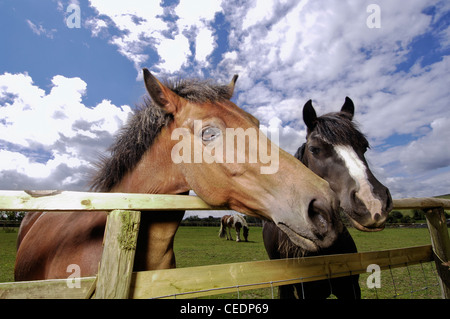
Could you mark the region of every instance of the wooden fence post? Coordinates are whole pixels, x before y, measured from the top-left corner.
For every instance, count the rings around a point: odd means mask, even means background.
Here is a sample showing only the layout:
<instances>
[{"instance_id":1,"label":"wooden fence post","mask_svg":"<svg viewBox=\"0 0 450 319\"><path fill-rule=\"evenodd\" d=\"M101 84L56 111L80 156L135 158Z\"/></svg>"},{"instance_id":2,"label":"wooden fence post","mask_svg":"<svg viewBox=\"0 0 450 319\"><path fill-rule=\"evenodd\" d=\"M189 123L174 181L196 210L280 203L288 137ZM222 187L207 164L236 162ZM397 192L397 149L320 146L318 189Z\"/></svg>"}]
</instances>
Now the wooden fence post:
<instances>
[{"instance_id":1,"label":"wooden fence post","mask_svg":"<svg viewBox=\"0 0 450 319\"><path fill-rule=\"evenodd\" d=\"M428 227L430 234L434 257L440 285L443 299L450 299L450 240L443 207L434 208L427 211L426 216Z\"/></svg>"},{"instance_id":2,"label":"wooden fence post","mask_svg":"<svg viewBox=\"0 0 450 319\"><path fill-rule=\"evenodd\" d=\"M141 212L134 211L115 210L109 213L106 226L104 242L104 249L100 266L95 294L95 299L128 299L133 268Z\"/></svg>"}]
</instances>

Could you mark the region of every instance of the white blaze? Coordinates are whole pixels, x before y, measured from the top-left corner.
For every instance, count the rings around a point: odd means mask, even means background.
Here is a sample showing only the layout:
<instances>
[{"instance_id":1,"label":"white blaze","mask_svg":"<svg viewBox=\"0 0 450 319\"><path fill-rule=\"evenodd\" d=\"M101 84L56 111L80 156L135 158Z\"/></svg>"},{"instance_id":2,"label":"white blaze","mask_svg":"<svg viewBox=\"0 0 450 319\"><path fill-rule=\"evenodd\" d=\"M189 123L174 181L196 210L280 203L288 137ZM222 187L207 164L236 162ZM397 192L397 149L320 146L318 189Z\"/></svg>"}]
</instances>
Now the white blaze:
<instances>
[{"instance_id":1,"label":"white blaze","mask_svg":"<svg viewBox=\"0 0 450 319\"><path fill-rule=\"evenodd\" d=\"M366 171L366 166L361 160L356 153L351 147L347 146L335 146L334 148L336 152L344 162L349 171L350 176L353 178L356 183L357 187L356 195L365 205L371 214L372 218L377 214L381 214L382 209L382 205L381 200L374 197L373 192L373 188L368 179Z\"/></svg>"}]
</instances>

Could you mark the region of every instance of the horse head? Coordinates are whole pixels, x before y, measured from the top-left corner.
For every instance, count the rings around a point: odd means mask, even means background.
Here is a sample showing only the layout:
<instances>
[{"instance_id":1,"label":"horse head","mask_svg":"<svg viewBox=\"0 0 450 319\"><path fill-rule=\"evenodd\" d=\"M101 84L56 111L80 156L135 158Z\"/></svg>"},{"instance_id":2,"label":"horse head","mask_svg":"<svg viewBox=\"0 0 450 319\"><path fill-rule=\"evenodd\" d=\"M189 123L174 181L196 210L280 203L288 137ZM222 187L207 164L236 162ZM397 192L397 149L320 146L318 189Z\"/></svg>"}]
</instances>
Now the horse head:
<instances>
[{"instance_id":1,"label":"horse head","mask_svg":"<svg viewBox=\"0 0 450 319\"><path fill-rule=\"evenodd\" d=\"M170 150L171 157L160 159L160 163L166 165L165 186L164 193L192 190L207 203L213 206L226 206L241 213L274 221L295 243L312 251L327 247L334 242L341 224L338 220L338 200L326 181L307 169L302 163L270 141L259 129L259 121L230 101L237 77L236 75L229 85L212 88L207 84L201 83L202 90L215 90L215 94L200 95L186 94L190 87L171 88L154 77L148 70L144 68L144 82L153 103L171 116L169 123L159 133L159 141L165 141L161 148ZM157 178L154 173L148 180L142 180L141 188L153 188L142 184L153 183ZM265 153L268 149L270 154Z\"/></svg>"},{"instance_id":2,"label":"horse head","mask_svg":"<svg viewBox=\"0 0 450 319\"><path fill-rule=\"evenodd\" d=\"M388 188L378 181L371 171L365 157L369 144L365 137L358 129L353 121L354 111L354 105L351 99L346 97L344 104L339 112L331 113L318 117L310 99L303 107L303 118L307 128L307 141L297 152L296 157L314 172L329 182L331 188L338 196L341 207L357 229L364 231L377 231L383 229L387 217L392 208L392 199Z\"/></svg>"}]
</instances>

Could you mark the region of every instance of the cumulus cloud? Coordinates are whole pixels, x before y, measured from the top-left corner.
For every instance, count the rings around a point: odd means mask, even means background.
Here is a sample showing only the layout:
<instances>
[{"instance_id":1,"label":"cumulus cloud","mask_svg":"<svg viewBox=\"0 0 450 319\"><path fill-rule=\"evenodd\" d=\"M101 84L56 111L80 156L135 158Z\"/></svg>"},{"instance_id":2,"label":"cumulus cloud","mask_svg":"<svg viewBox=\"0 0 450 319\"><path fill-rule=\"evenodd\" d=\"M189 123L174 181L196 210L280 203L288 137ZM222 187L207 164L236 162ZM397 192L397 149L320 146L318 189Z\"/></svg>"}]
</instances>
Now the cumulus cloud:
<instances>
[{"instance_id":1,"label":"cumulus cloud","mask_svg":"<svg viewBox=\"0 0 450 319\"><path fill-rule=\"evenodd\" d=\"M448 54L450 29L444 20L450 9L448 1L412 0L407 3L385 0L376 1L381 10L380 28L369 28L366 23L369 13L366 6L371 2L287 0L178 1L172 4L162 1L110 1L90 0L90 6L96 14L87 18L84 24L99 41L107 41L139 70L144 66L152 68L153 72L169 75L197 75L208 74L220 81L228 81L235 72L240 75L233 101L260 119L262 128L279 131L279 145L292 154L304 141L306 133L302 118L302 106L311 98L318 114L339 110L347 95L356 103L356 120L373 145L367 156L377 177L388 186L396 197L425 196L448 193L450 155L446 144L450 137L445 122L450 118L448 114L450 61ZM69 186L80 180L93 151L106 145L129 112L127 106L117 107L106 99L94 107L87 107L82 102L87 90L86 83L80 78L53 77L50 90L36 86L27 74L6 74L0 75L0 146L4 146L0 155L10 163L1 172L3 179L14 183L14 170L21 174L16 180L48 180L57 175ZM425 60L423 49L414 51L417 41L431 36L437 45ZM28 20L29 28L38 35L46 35L45 28ZM406 140L392 144L392 136L407 136ZM69 179L63 172L74 172ZM15 129L14 136L5 133ZM224 22L217 22L218 13Z\"/></svg>"},{"instance_id":2,"label":"cumulus cloud","mask_svg":"<svg viewBox=\"0 0 450 319\"><path fill-rule=\"evenodd\" d=\"M450 162L450 149L447 144L450 140L450 128L448 125L449 117L443 117L432 121L429 132L423 136L405 145L392 147L385 151L377 157L377 163L384 166L395 163L399 165L395 168L400 172L405 172L411 174L419 174L448 167Z\"/></svg>"},{"instance_id":3,"label":"cumulus cloud","mask_svg":"<svg viewBox=\"0 0 450 319\"><path fill-rule=\"evenodd\" d=\"M300 110L307 100L312 98L318 114L339 110L346 96L350 96L356 104L356 119L375 149L369 151L368 155L381 180L391 187L398 189L397 196L415 196L423 193L419 187L415 191L399 186L418 175L426 172L430 173L430 180L436 178L435 171L447 167L450 162L449 152L442 150L448 140L448 133L435 121L448 113L448 103L450 95L448 90L449 56L443 56L441 60L425 65L420 57L404 70L399 67L411 58L413 41L430 32L431 26L443 13L436 14L434 20L426 10L436 3L413 0L406 5L391 1L377 1L381 9L381 29L367 28L366 22L368 14L366 2L300 1L281 1L248 1L243 8L229 3L225 9L233 27L229 39L233 51L225 54L218 68L238 71L247 78L239 84L238 104L249 110L266 126L275 116L282 121L281 127L297 131L299 138L305 135L299 134L304 128ZM395 134L412 136L413 141L407 145L393 147L388 145L388 138ZM285 138L280 141L281 146L292 153L304 140ZM437 37L441 43L441 48L448 47L447 28L442 28ZM448 7L437 4L440 9L448 12ZM440 193L449 193L443 184ZM430 188L428 196L433 194Z\"/></svg>"},{"instance_id":4,"label":"cumulus cloud","mask_svg":"<svg viewBox=\"0 0 450 319\"><path fill-rule=\"evenodd\" d=\"M110 42L118 47L119 52L133 62L137 70L141 68L151 52L156 52L159 58L159 62L153 66L158 71L170 74L178 71L190 61L204 66L208 66L207 58L213 51L216 46L213 31L210 25L217 12L221 11L221 0L213 0L183 1L170 7L162 7L158 1L150 1L144 2L135 0L126 2L120 1L105 1L91 0L90 5L99 12L99 16L107 17L108 22L99 17L91 18L88 26L95 37L107 25L118 29L120 34L113 36ZM195 55L191 47L192 43L195 48Z\"/></svg>"},{"instance_id":5,"label":"cumulus cloud","mask_svg":"<svg viewBox=\"0 0 450 319\"><path fill-rule=\"evenodd\" d=\"M278 127L280 134L280 146L292 153L304 142L305 132L301 110L306 100L313 99L318 114L339 110L346 96L350 96L356 104L356 119L374 147L367 155L384 182L395 189L406 177L448 167L448 152L442 152L431 159L425 155L443 146L445 133L435 120L448 113L449 94L447 89L450 60L448 56L428 64L423 64L421 58L412 56L413 42L424 35L433 36L440 41L441 51L448 47L448 26L441 27L431 35L432 26L450 10L450 6L444 2L412 0L405 4L393 1L377 1L381 14L380 28L367 27L368 10L366 2L355 2L275 0L227 1L184 1L165 7L155 2L148 9L135 2L126 5L113 2L107 4L93 0L91 4L99 13L99 20L103 15L122 32L112 38L111 43L117 46L119 51L138 66L149 61L149 47L158 54L158 63L152 66L159 71L172 74L188 67L196 73L205 67L220 79L235 73L241 74L236 90L236 103L257 117L264 128ZM230 25L226 46L218 65L211 65L211 57L218 46L214 19L221 11ZM412 140L407 145L391 146L388 139L393 135L409 135ZM407 194L405 189L404 196L414 196L414 192ZM435 14L427 9L435 6Z\"/></svg>"},{"instance_id":6,"label":"cumulus cloud","mask_svg":"<svg viewBox=\"0 0 450 319\"><path fill-rule=\"evenodd\" d=\"M227 61L228 65L240 65L244 71L253 81L246 85L253 89L258 82L264 81L265 87L274 92L281 91L289 97L327 92L327 102L341 96L330 96L329 90L335 88L333 94L341 93L342 86L378 78L385 73L392 72L408 52L407 47L411 40L425 31L431 18L421 12L427 5L420 2L412 3L406 7L399 4L394 6L391 1L380 4L383 14L382 29L369 29L366 25L367 12L365 4L361 2L349 4L329 2L287 1L265 1L263 5L257 1L249 11L229 6L234 11L233 20L234 29L230 39L236 49L236 59ZM413 26L406 28L411 18L415 21ZM250 91L248 95L258 96Z\"/></svg>"},{"instance_id":7,"label":"cumulus cloud","mask_svg":"<svg viewBox=\"0 0 450 319\"><path fill-rule=\"evenodd\" d=\"M2 165L0 169L0 188L7 189L29 185L41 189L45 184L51 188L68 189L84 189L87 179L87 174L92 167L92 163L99 154L103 150L111 143L113 134L121 127L131 111L130 107L126 105L118 107L106 100L93 107L85 106L82 101L82 97L86 94L87 86L85 82L79 78L69 78L59 75L54 76L51 81L52 87L48 93L34 84L32 78L26 73L13 74L5 73L0 76L0 161ZM26 181L26 184L20 184L19 181Z\"/></svg>"}]
</instances>

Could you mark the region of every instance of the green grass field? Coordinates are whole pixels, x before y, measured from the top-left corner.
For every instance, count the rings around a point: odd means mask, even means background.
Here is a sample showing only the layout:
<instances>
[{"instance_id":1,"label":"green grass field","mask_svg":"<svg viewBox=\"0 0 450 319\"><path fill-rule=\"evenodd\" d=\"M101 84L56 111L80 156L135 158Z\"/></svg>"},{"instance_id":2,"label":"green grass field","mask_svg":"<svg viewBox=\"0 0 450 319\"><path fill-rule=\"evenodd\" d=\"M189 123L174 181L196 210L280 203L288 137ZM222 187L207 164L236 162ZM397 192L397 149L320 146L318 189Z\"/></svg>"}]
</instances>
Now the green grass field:
<instances>
[{"instance_id":1,"label":"green grass field","mask_svg":"<svg viewBox=\"0 0 450 319\"><path fill-rule=\"evenodd\" d=\"M218 227L191 227L187 226L179 228L175 241L175 250L177 267L187 267L249 261L264 260L268 259L262 240L262 227L254 227L250 228L249 242L236 242L218 238ZM369 274L361 274L360 283L363 298L440 298L440 293L436 280L434 264L428 263L392 270L392 274L389 270L381 272L381 289L368 289L366 282ZM402 228L388 229L375 233L365 233L350 229L359 251L371 251L431 244L427 228L412 229ZM13 281L13 274L17 233L7 233L0 229L0 282ZM239 298L271 298L272 294L270 288L240 293ZM214 298L236 298L237 294L215 296ZM277 288L273 294L277 295Z\"/></svg>"}]
</instances>

